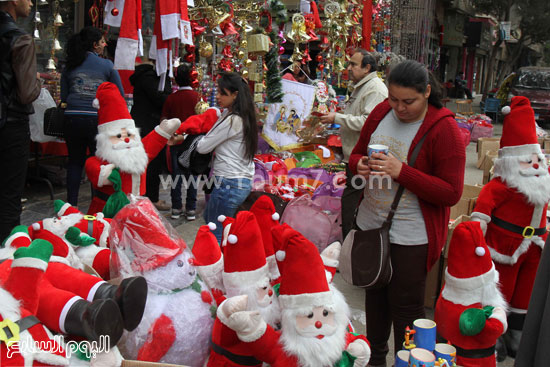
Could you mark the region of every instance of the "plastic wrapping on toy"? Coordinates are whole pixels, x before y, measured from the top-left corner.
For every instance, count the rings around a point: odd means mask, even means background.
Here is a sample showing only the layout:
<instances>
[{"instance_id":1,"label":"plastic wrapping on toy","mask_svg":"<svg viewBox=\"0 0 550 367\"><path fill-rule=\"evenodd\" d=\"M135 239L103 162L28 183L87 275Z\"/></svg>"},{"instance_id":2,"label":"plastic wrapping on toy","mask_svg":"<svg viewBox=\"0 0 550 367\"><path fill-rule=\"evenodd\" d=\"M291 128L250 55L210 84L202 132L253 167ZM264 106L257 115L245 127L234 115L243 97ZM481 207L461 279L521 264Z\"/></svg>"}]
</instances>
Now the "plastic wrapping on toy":
<instances>
[{"instance_id":1,"label":"plastic wrapping on toy","mask_svg":"<svg viewBox=\"0 0 550 367\"><path fill-rule=\"evenodd\" d=\"M148 288L147 302L142 320L136 329L125 334L119 345L121 352L126 359L178 364L194 367L202 367L208 356L209 344L216 309L213 297L206 285L200 278L192 261L192 254L178 234L172 227L158 212L149 199L131 196L130 203L114 217L111 225L110 240L112 253L111 272L112 277L127 277L141 274L147 280Z\"/></svg>"}]
</instances>

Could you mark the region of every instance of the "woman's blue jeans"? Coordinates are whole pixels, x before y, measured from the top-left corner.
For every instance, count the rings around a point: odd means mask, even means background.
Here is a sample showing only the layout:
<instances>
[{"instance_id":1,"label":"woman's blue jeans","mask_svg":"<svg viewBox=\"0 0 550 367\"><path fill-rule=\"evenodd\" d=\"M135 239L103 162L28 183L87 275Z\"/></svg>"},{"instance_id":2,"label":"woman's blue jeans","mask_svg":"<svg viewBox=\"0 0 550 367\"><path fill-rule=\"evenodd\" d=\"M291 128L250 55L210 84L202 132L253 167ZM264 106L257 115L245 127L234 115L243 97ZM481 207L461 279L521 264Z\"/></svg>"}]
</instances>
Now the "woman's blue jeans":
<instances>
[{"instance_id":1,"label":"woman's blue jeans","mask_svg":"<svg viewBox=\"0 0 550 367\"><path fill-rule=\"evenodd\" d=\"M252 183L251 179L241 178L226 178L218 176L215 176L215 186L211 194L205 210L204 217L206 223L212 222L216 224L217 228L213 232L217 239L221 243L223 229L221 224L217 220L219 215L224 215L228 217L233 217L239 205L243 203L251 191Z\"/></svg>"}]
</instances>

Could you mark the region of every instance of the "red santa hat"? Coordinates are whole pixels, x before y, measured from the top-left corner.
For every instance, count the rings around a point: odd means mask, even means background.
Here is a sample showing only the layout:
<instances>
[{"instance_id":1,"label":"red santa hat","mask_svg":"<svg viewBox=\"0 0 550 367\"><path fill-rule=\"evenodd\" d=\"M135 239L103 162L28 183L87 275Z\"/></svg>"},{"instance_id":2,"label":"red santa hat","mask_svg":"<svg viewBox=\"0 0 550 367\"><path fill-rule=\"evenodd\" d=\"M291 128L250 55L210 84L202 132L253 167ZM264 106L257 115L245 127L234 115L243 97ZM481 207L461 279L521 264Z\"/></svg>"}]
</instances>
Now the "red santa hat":
<instances>
[{"instance_id":1,"label":"red santa hat","mask_svg":"<svg viewBox=\"0 0 550 367\"><path fill-rule=\"evenodd\" d=\"M117 254L117 265L123 267L125 272L130 270L144 272L164 266L170 262L186 248L186 244L173 230L169 230L161 219L159 214L154 207L151 201L147 199L141 199L134 203L130 203L120 210L111 222L112 230L115 240L114 250Z\"/></svg>"},{"instance_id":2,"label":"red santa hat","mask_svg":"<svg viewBox=\"0 0 550 367\"><path fill-rule=\"evenodd\" d=\"M234 222L230 228L227 245L224 248L224 267L223 278L224 286L230 295L232 290L252 289L261 286L265 286L269 281L269 273L260 229L254 215L248 211L242 211L237 214Z\"/></svg>"},{"instance_id":3,"label":"red santa hat","mask_svg":"<svg viewBox=\"0 0 550 367\"><path fill-rule=\"evenodd\" d=\"M200 227L195 238L192 250L192 253L194 257L193 262L194 265L217 272L223 270L223 256L215 235L211 232L216 229L216 225L212 223Z\"/></svg>"},{"instance_id":4,"label":"red santa hat","mask_svg":"<svg viewBox=\"0 0 550 367\"><path fill-rule=\"evenodd\" d=\"M270 197L265 195L259 197L251 207L250 210L255 216L261 231L266 257L270 272L271 278L273 280L280 277L280 273L276 261L272 235L272 228L279 225L280 216L276 211L273 203Z\"/></svg>"},{"instance_id":5,"label":"red santa hat","mask_svg":"<svg viewBox=\"0 0 550 367\"><path fill-rule=\"evenodd\" d=\"M98 108L98 133L102 134L105 133L113 136L119 134L121 129L136 129L135 124L128 110L127 104L116 85L110 82L103 82L98 88L96 92L96 98L93 103L94 107Z\"/></svg>"},{"instance_id":6,"label":"red santa hat","mask_svg":"<svg viewBox=\"0 0 550 367\"><path fill-rule=\"evenodd\" d=\"M222 225L223 226L221 247L225 247L227 244L229 240L229 232L232 224L234 223L235 219L230 217L226 217L225 215L219 215L217 219ZM234 243L235 239L233 235L231 238L231 243Z\"/></svg>"},{"instance_id":7,"label":"red santa hat","mask_svg":"<svg viewBox=\"0 0 550 367\"><path fill-rule=\"evenodd\" d=\"M528 98L521 96L516 96L512 98L511 106L506 106L502 109L502 113L505 114L502 136L500 142L499 158L517 156L522 156L532 154L541 154L541 150L538 141L536 133L536 126L534 112L531 106Z\"/></svg>"},{"instance_id":8,"label":"red santa hat","mask_svg":"<svg viewBox=\"0 0 550 367\"><path fill-rule=\"evenodd\" d=\"M329 307L334 305L333 295L329 288L325 273L325 269L317 248L314 244L294 229L286 229L283 235L285 242L282 249L277 252L277 258L283 262L283 270L278 300L284 309L309 309L317 307L325 306Z\"/></svg>"},{"instance_id":9,"label":"red santa hat","mask_svg":"<svg viewBox=\"0 0 550 367\"><path fill-rule=\"evenodd\" d=\"M215 107L212 107L207 109L204 113L197 115L191 116L184 121L182 123L176 132L178 134L191 134L195 135L202 134L206 134L213 126L218 119L220 117L221 113L219 109Z\"/></svg>"},{"instance_id":10,"label":"red santa hat","mask_svg":"<svg viewBox=\"0 0 550 367\"><path fill-rule=\"evenodd\" d=\"M483 301L495 305L506 305L498 288L498 274L492 261L491 256L483 235L479 222L475 221L461 223L455 228L449 245L448 260L448 264L445 275L445 285L442 292L442 297L454 303L459 303L463 305L470 305ZM492 299L487 299L486 288L492 284L497 288L491 294Z\"/></svg>"},{"instance_id":11,"label":"red santa hat","mask_svg":"<svg viewBox=\"0 0 550 367\"><path fill-rule=\"evenodd\" d=\"M276 257L277 265L280 273L282 274L283 270L283 263L284 251L279 253L280 256L277 255L279 251L283 249L283 244L287 241L284 239L288 236L284 236L288 233L288 231L292 229L288 224L284 223L279 225L272 228L271 231L272 239L272 243Z\"/></svg>"}]
</instances>

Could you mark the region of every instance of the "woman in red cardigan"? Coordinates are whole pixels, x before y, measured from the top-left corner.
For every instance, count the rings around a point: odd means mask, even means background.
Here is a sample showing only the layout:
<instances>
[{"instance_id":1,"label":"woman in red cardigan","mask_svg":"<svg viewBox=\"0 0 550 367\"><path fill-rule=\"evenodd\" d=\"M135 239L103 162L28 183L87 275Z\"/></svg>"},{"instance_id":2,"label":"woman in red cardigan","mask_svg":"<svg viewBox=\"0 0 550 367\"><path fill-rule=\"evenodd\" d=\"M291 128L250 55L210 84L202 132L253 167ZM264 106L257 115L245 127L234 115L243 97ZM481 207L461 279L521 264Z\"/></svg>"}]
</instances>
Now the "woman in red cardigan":
<instances>
[{"instance_id":1,"label":"woman in red cardigan","mask_svg":"<svg viewBox=\"0 0 550 367\"><path fill-rule=\"evenodd\" d=\"M356 228L363 230L379 228L386 218L398 187L402 184L405 189L394 216L390 232L391 254L393 273L391 283L382 289L366 291L365 305L367 321L367 335L371 342L372 354L369 366L385 366L391 326L393 322L395 347L396 351L401 349L406 326L411 326L415 319L424 317L424 298L426 274L439 257L447 235L449 210L461 197L464 183L465 147L452 112L441 105L438 84L425 66L415 61L408 60L397 65L392 69L388 78L388 99L377 106L371 113L362 129L360 138L349 159L349 165L353 173L362 177L355 177L354 182L366 182L363 200L359 203L356 215ZM427 135L413 168L407 164L415 147L423 135ZM372 144L381 144L389 147L389 154L377 153L367 156L368 148Z\"/></svg>"}]
</instances>

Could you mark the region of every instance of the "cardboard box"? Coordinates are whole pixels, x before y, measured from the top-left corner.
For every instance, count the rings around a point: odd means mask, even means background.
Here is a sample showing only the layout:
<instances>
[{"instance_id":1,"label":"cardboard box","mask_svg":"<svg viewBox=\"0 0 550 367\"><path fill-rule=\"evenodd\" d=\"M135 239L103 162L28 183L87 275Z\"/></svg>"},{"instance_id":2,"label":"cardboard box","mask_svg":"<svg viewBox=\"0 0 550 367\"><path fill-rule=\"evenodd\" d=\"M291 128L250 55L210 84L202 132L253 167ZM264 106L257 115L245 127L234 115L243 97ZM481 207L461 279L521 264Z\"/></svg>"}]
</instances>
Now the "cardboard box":
<instances>
[{"instance_id":1,"label":"cardboard box","mask_svg":"<svg viewBox=\"0 0 550 367\"><path fill-rule=\"evenodd\" d=\"M547 152L545 153L550 153L550 137L549 139L548 137L544 139L543 149Z\"/></svg>"},{"instance_id":2,"label":"cardboard box","mask_svg":"<svg viewBox=\"0 0 550 367\"><path fill-rule=\"evenodd\" d=\"M483 179L482 183L487 184L493 176L493 172L494 160L498 157L498 153L496 152L488 151L490 152L487 152L485 157L481 168L483 171Z\"/></svg>"},{"instance_id":3,"label":"cardboard box","mask_svg":"<svg viewBox=\"0 0 550 367\"><path fill-rule=\"evenodd\" d=\"M482 164L487 152L498 152L500 145L500 138L480 138L477 143L477 149L478 155L477 168L481 169Z\"/></svg>"},{"instance_id":4,"label":"cardboard box","mask_svg":"<svg viewBox=\"0 0 550 367\"><path fill-rule=\"evenodd\" d=\"M427 275L425 289L424 306L428 308L434 308L441 289L443 284L445 269L447 265L448 251L448 246L454 230L458 224L471 220L471 217L466 215L462 215L450 223L449 226L448 234L446 243L442 250L443 257L438 260Z\"/></svg>"},{"instance_id":5,"label":"cardboard box","mask_svg":"<svg viewBox=\"0 0 550 367\"><path fill-rule=\"evenodd\" d=\"M132 360L123 360L121 366L122 367L186 367L188 366L163 363L151 362Z\"/></svg>"},{"instance_id":6,"label":"cardboard box","mask_svg":"<svg viewBox=\"0 0 550 367\"><path fill-rule=\"evenodd\" d=\"M458 203L451 207L450 214L450 219L456 219L462 215L470 215L475 206L475 201L481 191L482 186L474 185L469 185L465 184L463 191L462 196Z\"/></svg>"}]
</instances>

